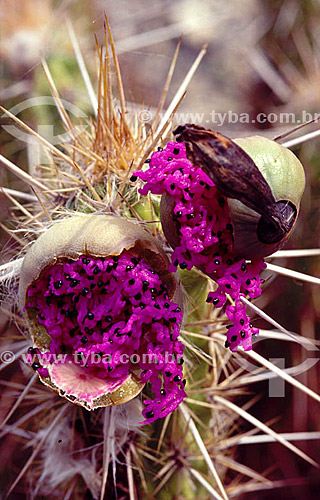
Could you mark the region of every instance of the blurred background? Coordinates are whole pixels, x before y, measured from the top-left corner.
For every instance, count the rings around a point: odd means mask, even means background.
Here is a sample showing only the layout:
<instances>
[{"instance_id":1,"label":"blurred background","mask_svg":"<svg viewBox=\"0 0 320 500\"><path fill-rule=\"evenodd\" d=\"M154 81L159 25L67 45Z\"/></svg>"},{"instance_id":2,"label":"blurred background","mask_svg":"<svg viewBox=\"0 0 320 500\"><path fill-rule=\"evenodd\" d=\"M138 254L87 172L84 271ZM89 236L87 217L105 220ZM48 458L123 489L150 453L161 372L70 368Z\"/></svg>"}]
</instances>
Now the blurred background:
<instances>
[{"instance_id":1,"label":"blurred background","mask_svg":"<svg viewBox=\"0 0 320 500\"><path fill-rule=\"evenodd\" d=\"M130 0L1 0L0 71L1 78L0 97L2 106L9 109L33 97L50 96L50 89L41 65L41 59L45 58L61 97L79 108L88 116L92 115L92 107L74 53L70 37L71 23L94 87L97 88L98 59L96 55L95 36L101 45L104 40L104 13L108 15L117 49L127 101L153 113L158 104L174 52L182 35L182 41L176 67L166 102L170 102L204 44L208 44L206 54L190 84L175 119L177 123L192 121L232 137L262 134L272 138L290 129L320 112L320 0L177 0L166 1ZM237 447L236 459L260 472L267 472L274 481L290 479L288 489L261 491L258 499L318 499L319 472L277 443ZM320 295L317 286L278 276L276 281L266 286L265 292L257 304L287 329L319 341ZM262 397L249 411L265 422L278 419L274 427L278 432L316 431L320 429L319 406L308 397L286 385L284 398L267 398L268 386L264 383L253 388ZM318 248L320 240L320 136L293 148L305 167L307 184L297 227L286 248ZM284 353L284 342L269 340L257 344L256 350L268 358L285 357L285 366L298 365L311 355L306 350L289 342ZM40 131L44 124L53 124L57 134L63 130L57 113L53 106L34 106L27 103L18 114L28 125ZM23 169L34 168L25 143L0 127L1 153ZM0 191L1 263L5 262L15 254L15 241L9 237L4 227L9 227L8 212L10 201ZM309 274L320 277L320 262L318 257L282 260L275 263ZM297 378L319 394L319 363ZM24 183L0 168L0 185L8 188L24 190ZM296 443L316 460L320 460L319 441L308 441ZM320 123L314 123L293 134L290 138L317 130ZM15 328L3 314L0 324L3 333ZM288 123L281 123L280 116L294 112L294 118ZM244 492L238 499L254 500L258 495ZM260 319L255 324L263 329L269 326ZM0 125L7 125L10 121L2 115ZM257 120L258 116L270 116L265 122ZM242 120L234 119L235 114L242 116ZM232 476L226 478L226 482L234 480ZM15 379L18 374L7 374ZM3 454L0 463L7 460Z\"/></svg>"}]
</instances>

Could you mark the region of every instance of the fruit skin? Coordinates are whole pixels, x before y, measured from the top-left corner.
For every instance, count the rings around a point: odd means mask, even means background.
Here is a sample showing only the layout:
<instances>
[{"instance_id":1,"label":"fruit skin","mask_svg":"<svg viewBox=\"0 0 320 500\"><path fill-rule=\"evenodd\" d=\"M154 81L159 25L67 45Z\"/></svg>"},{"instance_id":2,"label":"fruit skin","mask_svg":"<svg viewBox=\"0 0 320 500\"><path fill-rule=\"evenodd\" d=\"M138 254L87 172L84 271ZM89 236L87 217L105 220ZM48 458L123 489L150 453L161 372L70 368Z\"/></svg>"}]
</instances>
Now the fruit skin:
<instances>
[{"instance_id":1,"label":"fruit skin","mask_svg":"<svg viewBox=\"0 0 320 500\"><path fill-rule=\"evenodd\" d=\"M39 278L41 271L65 258L77 259L82 255L101 257L119 255L124 249L129 250L143 258L156 272L167 287L169 299L173 299L182 306L182 295L177 279L172 273L168 272L169 260L162 247L141 225L113 215L95 214L76 215L55 223L44 232L31 246L24 257L21 269L19 288L19 304L25 315L30 335L34 348L39 350L42 355L49 353L51 338L48 334L45 327L38 322L35 308L26 308L28 287ZM51 376L49 367L49 376L44 376L39 373L41 381L65 398L90 410L100 407L123 404L137 396L144 387L136 373L131 373L120 385L110 392L106 392L94 398L91 397L89 402L82 398L77 400L72 394L72 388L69 392L63 382L63 387L58 387ZM75 370L80 368L76 365Z\"/></svg>"},{"instance_id":2,"label":"fruit skin","mask_svg":"<svg viewBox=\"0 0 320 500\"><path fill-rule=\"evenodd\" d=\"M19 289L19 302L22 310L25 306L27 287L37 279L44 268L55 263L62 258L78 259L80 255L90 255L100 257L118 255L125 249L135 249L157 273L168 288L168 294L171 299L176 291L176 281L172 274L167 271L169 260L161 246L141 225L113 215L95 214L76 215L56 223L43 233L32 245L25 255L21 269Z\"/></svg>"},{"instance_id":3,"label":"fruit skin","mask_svg":"<svg viewBox=\"0 0 320 500\"><path fill-rule=\"evenodd\" d=\"M286 234L279 242L268 244L263 242L258 238L257 231L258 223L260 219L260 215L237 200L229 198L228 201L232 222L234 226L234 245L236 256L249 259L264 257L273 253L281 248L286 242L293 228L299 212L300 203L305 187L305 173L302 165L296 156L289 150L276 142L261 136L251 136L253 137L235 139L234 142L240 146L252 159L267 182L270 187L276 202L281 200L288 201L293 208L294 223Z\"/></svg>"},{"instance_id":4,"label":"fruit skin","mask_svg":"<svg viewBox=\"0 0 320 500\"><path fill-rule=\"evenodd\" d=\"M263 258L282 248L290 235L298 216L300 203L305 187L305 173L302 165L296 156L289 150L276 142L261 136L253 136L227 141L237 144L251 158L270 188L276 203L281 201L288 202L288 216L290 220L289 228L279 241L268 243L261 241L261 234L258 235L258 226L264 206L262 201L259 213L246 205L238 199L227 197L231 220L234 228L234 252L235 256L249 260ZM173 219L174 199L170 194L164 193L161 198L160 215L163 231L168 241L173 248L179 246L180 239L177 230L177 226ZM211 132L204 129L200 129L205 132ZM195 163L196 167L202 166ZM232 184L229 189L232 191ZM262 239L264 234L262 230Z\"/></svg>"}]
</instances>

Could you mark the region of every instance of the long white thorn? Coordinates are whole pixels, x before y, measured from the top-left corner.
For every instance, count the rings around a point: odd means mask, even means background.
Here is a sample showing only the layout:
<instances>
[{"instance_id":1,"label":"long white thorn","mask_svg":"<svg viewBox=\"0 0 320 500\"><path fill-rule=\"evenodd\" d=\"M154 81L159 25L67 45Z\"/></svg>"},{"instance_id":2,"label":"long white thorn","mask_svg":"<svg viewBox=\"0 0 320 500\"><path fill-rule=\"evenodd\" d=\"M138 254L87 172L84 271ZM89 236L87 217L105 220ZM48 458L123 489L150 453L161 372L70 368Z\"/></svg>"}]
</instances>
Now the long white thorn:
<instances>
[{"instance_id":1,"label":"long white thorn","mask_svg":"<svg viewBox=\"0 0 320 500\"><path fill-rule=\"evenodd\" d=\"M84 61L79 44L71 22L68 18L67 23L67 27L70 39L72 43L74 52L76 57L79 68L86 87L93 110L95 116L97 116L98 110L98 103L95 91L94 91L87 68Z\"/></svg>"},{"instance_id":2,"label":"long white thorn","mask_svg":"<svg viewBox=\"0 0 320 500\"><path fill-rule=\"evenodd\" d=\"M224 407L228 408L236 413L241 417L251 423L252 425L261 430L265 433L273 437L277 441L314 466L318 468L319 466L315 461L298 448L289 442L283 437L256 418L247 412L230 401L226 399L219 396L214 396L214 400L219 403Z\"/></svg>"},{"instance_id":3,"label":"long white thorn","mask_svg":"<svg viewBox=\"0 0 320 500\"><path fill-rule=\"evenodd\" d=\"M206 52L207 46L205 45L200 52L189 70L178 90L171 102L164 115L161 121L155 134L156 138L170 118L171 115L174 110L179 102L182 98L188 86L198 67Z\"/></svg>"},{"instance_id":4,"label":"long white thorn","mask_svg":"<svg viewBox=\"0 0 320 500\"><path fill-rule=\"evenodd\" d=\"M311 389L295 379L284 370L281 369L274 364L269 361L255 351L247 351L246 354L260 364L276 374L280 377L288 382L295 387L311 397L315 400L320 403L320 395L311 390Z\"/></svg>"},{"instance_id":5,"label":"long white thorn","mask_svg":"<svg viewBox=\"0 0 320 500\"><path fill-rule=\"evenodd\" d=\"M319 136L320 134L320 130L316 130L316 131L306 134L298 138L287 141L281 144L285 147L290 148L313 139Z\"/></svg>"},{"instance_id":6,"label":"long white thorn","mask_svg":"<svg viewBox=\"0 0 320 500\"><path fill-rule=\"evenodd\" d=\"M204 443L198 430L190 414L186 405L182 403L179 407L180 410L189 427L190 431L192 434L199 448L210 471L214 479L215 480L224 500L228 500L228 497L218 474L211 458Z\"/></svg>"},{"instance_id":7,"label":"long white thorn","mask_svg":"<svg viewBox=\"0 0 320 500\"><path fill-rule=\"evenodd\" d=\"M267 259L272 258L285 258L306 257L310 257L319 256L320 254L320 249L316 248L318 249L309 249L287 250L281 250L276 252L268 257L267 258Z\"/></svg>"},{"instance_id":8,"label":"long white thorn","mask_svg":"<svg viewBox=\"0 0 320 500\"><path fill-rule=\"evenodd\" d=\"M9 160L2 155L0 153L0 162L2 162L7 168L17 176L27 183L42 191L47 191L47 187L42 184L42 183L31 176L18 167Z\"/></svg>"},{"instance_id":9,"label":"long white thorn","mask_svg":"<svg viewBox=\"0 0 320 500\"><path fill-rule=\"evenodd\" d=\"M8 194L15 198L20 199L24 201L33 202L37 201L37 199L34 195L13 189L2 187L0 187L1 190L6 194Z\"/></svg>"},{"instance_id":10,"label":"long white thorn","mask_svg":"<svg viewBox=\"0 0 320 500\"><path fill-rule=\"evenodd\" d=\"M278 274L289 277L293 279L295 279L307 282L318 285L320 285L320 278L315 277L299 272L279 266L273 264L267 263L267 269Z\"/></svg>"},{"instance_id":11,"label":"long white thorn","mask_svg":"<svg viewBox=\"0 0 320 500\"><path fill-rule=\"evenodd\" d=\"M211 496L217 500L223 500L221 496L219 495L199 472L191 467L188 467L188 470L207 491L211 494Z\"/></svg>"}]
</instances>

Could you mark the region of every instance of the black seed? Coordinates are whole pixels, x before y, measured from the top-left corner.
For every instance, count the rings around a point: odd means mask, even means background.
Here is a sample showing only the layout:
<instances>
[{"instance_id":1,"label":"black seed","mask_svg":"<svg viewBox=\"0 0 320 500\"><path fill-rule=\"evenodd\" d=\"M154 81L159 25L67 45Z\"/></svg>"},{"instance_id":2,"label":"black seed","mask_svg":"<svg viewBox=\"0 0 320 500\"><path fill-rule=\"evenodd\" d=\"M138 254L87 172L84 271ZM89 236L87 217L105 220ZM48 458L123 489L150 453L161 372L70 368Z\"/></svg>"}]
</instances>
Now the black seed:
<instances>
[{"instance_id":1,"label":"black seed","mask_svg":"<svg viewBox=\"0 0 320 500\"><path fill-rule=\"evenodd\" d=\"M112 316L111 315L107 315L105 318L105 321L109 323L112 322Z\"/></svg>"},{"instance_id":2,"label":"black seed","mask_svg":"<svg viewBox=\"0 0 320 500\"><path fill-rule=\"evenodd\" d=\"M226 340L224 345L225 345L226 348L230 347L231 344Z\"/></svg>"},{"instance_id":3,"label":"black seed","mask_svg":"<svg viewBox=\"0 0 320 500\"><path fill-rule=\"evenodd\" d=\"M217 237L220 238L222 235L222 231L218 231L217 233Z\"/></svg>"},{"instance_id":4,"label":"black seed","mask_svg":"<svg viewBox=\"0 0 320 500\"><path fill-rule=\"evenodd\" d=\"M172 161L174 159L172 157L168 157L167 160L168 161Z\"/></svg>"},{"instance_id":5,"label":"black seed","mask_svg":"<svg viewBox=\"0 0 320 500\"><path fill-rule=\"evenodd\" d=\"M160 392L161 395L164 396L166 395L166 391L163 389L161 389Z\"/></svg>"},{"instance_id":6,"label":"black seed","mask_svg":"<svg viewBox=\"0 0 320 500\"><path fill-rule=\"evenodd\" d=\"M28 353L34 355L35 353L36 355L38 351L37 348L29 347L28 349Z\"/></svg>"},{"instance_id":7,"label":"black seed","mask_svg":"<svg viewBox=\"0 0 320 500\"><path fill-rule=\"evenodd\" d=\"M135 284L135 280L133 279L132 279L128 281L129 286L130 285L134 285Z\"/></svg>"},{"instance_id":8,"label":"black seed","mask_svg":"<svg viewBox=\"0 0 320 500\"><path fill-rule=\"evenodd\" d=\"M182 216L182 211L177 211L175 214L176 217L179 218Z\"/></svg>"},{"instance_id":9,"label":"black seed","mask_svg":"<svg viewBox=\"0 0 320 500\"><path fill-rule=\"evenodd\" d=\"M90 291L89 288L85 287L83 287L81 292L82 296L86 296Z\"/></svg>"},{"instance_id":10,"label":"black seed","mask_svg":"<svg viewBox=\"0 0 320 500\"><path fill-rule=\"evenodd\" d=\"M40 364L35 362L36 363L34 363L31 365L32 369L36 371L41 368L41 365Z\"/></svg>"},{"instance_id":11,"label":"black seed","mask_svg":"<svg viewBox=\"0 0 320 500\"><path fill-rule=\"evenodd\" d=\"M170 325L169 320L168 322L165 318L163 321L164 321L164 325L168 327Z\"/></svg>"},{"instance_id":12,"label":"black seed","mask_svg":"<svg viewBox=\"0 0 320 500\"><path fill-rule=\"evenodd\" d=\"M177 375L172 379L176 382L181 381L181 377L178 375Z\"/></svg>"},{"instance_id":13,"label":"black seed","mask_svg":"<svg viewBox=\"0 0 320 500\"><path fill-rule=\"evenodd\" d=\"M71 288L73 288L78 285L80 281L76 279L72 279L70 285Z\"/></svg>"},{"instance_id":14,"label":"black seed","mask_svg":"<svg viewBox=\"0 0 320 500\"><path fill-rule=\"evenodd\" d=\"M219 265L220 265L220 260L216 259L214 260L214 264Z\"/></svg>"},{"instance_id":15,"label":"black seed","mask_svg":"<svg viewBox=\"0 0 320 500\"><path fill-rule=\"evenodd\" d=\"M180 264L180 268L183 270L187 268L188 267L187 263L183 262Z\"/></svg>"},{"instance_id":16,"label":"black seed","mask_svg":"<svg viewBox=\"0 0 320 500\"><path fill-rule=\"evenodd\" d=\"M141 302L139 305L140 308L143 309L147 306L145 304Z\"/></svg>"},{"instance_id":17,"label":"black seed","mask_svg":"<svg viewBox=\"0 0 320 500\"><path fill-rule=\"evenodd\" d=\"M97 285L100 289L104 284L102 280L98 280L100 281L97 283Z\"/></svg>"},{"instance_id":18,"label":"black seed","mask_svg":"<svg viewBox=\"0 0 320 500\"><path fill-rule=\"evenodd\" d=\"M212 301L214 305L217 305L219 303L219 299L218 298L214 298Z\"/></svg>"},{"instance_id":19,"label":"black seed","mask_svg":"<svg viewBox=\"0 0 320 500\"><path fill-rule=\"evenodd\" d=\"M212 297L207 297L206 301L207 303L211 303L213 301Z\"/></svg>"},{"instance_id":20,"label":"black seed","mask_svg":"<svg viewBox=\"0 0 320 500\"><path fill-rule=\"evenodd\" d=\"M173 182L170 186L170 189L173 190L174 190L176 186L175 185Z\"/></svg>"},{"instance_id":21,"label":"black seed","mask_svg":"<svg viewBox=\"0 0 320 500\"><path fill-rule=\"evenodd\" d=\"M240 319L240 323L243 327L244 323L244 319Z\"/></svg>"},{"instance_id":22,"label":"black seed","mask_svg":"<svg viewBox=\"0 0 320 500\"><path fill-rule=\"evenodd\" d=\"M251 323L249 324L250 328L253 328L253 324Z\"/></svg>"},{"instance_id":23,"label":"black seed","mask_svg":"<svg viewBox=\"0 0 320 500\"><path fill-rule=\"evenodd\" d=\"M225 286L227 289L231 289L231 285L230 284L226 284Z\"/></svg>"},{"instance_id":24,"label":"black seed","mask_svg":"<svg viewBox=\"0 0 320 500\"><path fill-rule=\"evenodd\" d=\"M137 293L134 297L136 300L140 300L142 296L141 293Z\"/></svg>"},{"instance_id":25,"label":"black seed","mask_svg":"<svg viewBox=\"0 0 320 500\"><path fill-rule=\"evenodd\" d=\"M222 207L224 207L225 203L225 199L221 197L220 197L218 202L220 203L218 204Z\"/></svg>"},{"instance_id":26,"label":"black seed","mask_svg":"<svg viewBox=\"0 0 320 500\"><path fill-rule=\"evenodd\" d=\"M176 259L173 264L175 264L173 265L177 267L179 263L178 259Z\"/></svg>"},{"instance_id":27,"label":"black seed","mask_svg":"<svg viewBox=\"0 0 320 500\"><path fill-rule=\"evenodd\" d=\"M100 268L97 266L96 266L93 271L93 275L94 273L95 275L101 272Z\"/></svg>"},{"instance_id":28,"label":"black seed","mask_svg":"<svg viewBox=\"0 0 320 500\"><path fill-rule=\"evenodd\" d=\"M241 333L240 334L242 338L245 338L245 331L243 330L239 332Z\"/></svg>"},{"instance_id":29,"label":"black seed","mask_svg":"<svg viewBox=\"0 0 320 500\"><path fill-rule=\"evenodd\" d=\"M244 271L246 270L246 264L243 263L241 266L241 270Z\"/></svg>"},{"instance_id":30,"label":"black seed","mask_svg":"<svg viewBox=\"0 0 320 500\"><path fill-rule=\"evenodd\" d=\"M76 329L77 328L74 328L70 330L69 333L70 337L73 338L74 338L75 333Z\"/></svg>"},{"instance_id":31,"label":"black seed","mask_svg":"<svg viewBox=\"0 0 320 500\"><path fill-rule=\"evenodd\" d=\"M132 270L133 268L133 266L127 265L126 267L126 271Z\"/></svg>"},{"instance_id":32,"label":"black seed","mask_svg":"<svg viewBox=\"0 0 320 500\"><path fill-rule=\"evenodd\" d=\"M168 377L169 377L173 374L169 371L165 371L165 375Z\"/></svg>"},{"instance_id":33,"label":"black seed","mask_svg":"<svg viewBox=\"0 0 320 500\"><path fill-rule=\"evenodd\" d=\"M89 320L93 320L94 318L94 314L92 312L88 312L90 313L87 313L87 317Z\"/></svg>"},{"instance_id":34,"label":"black seed","mask_svg":"<svg viewBox=\"0 0 320 500\"><path fill-rule=\"evenodd\" d=\"M233 228L232 224L227 224L226 227L226 229L230 231L231 232L233 232Z\"/></svg>"},{"instance_id":35,"label":"black seed","mask_svg":"<svg viewBox=\"0 0 320 500\"><path fill-rule=\"evenodd\" d=\"M230 259L227 260L227 265L232 265L233 263L234 262Z\"/></svg>"},{"instance_id":36,"label":"black seed","mask_svg":"<svg viewBox=\"0 0 320 500\"><path fill-rule=\"evenodd\" d=\"M158 309L161 309L160 305L156 303L155 305L154 303L154 307Z\"/></svg>"},{"instance_id":37,"label":"black seed","mask_svg":"<svg viewBox=\"0 0 320 500\"><path fill-rule=\"evenodd\" d=\"M54 282L54 287L55 289L59 289L61 288L63 283L62 282L61 280L58 280Z\"/></svg>"},{"instance_id":38,"label":"black seed","mask_svg":"<svg viewBox=\"0 0 320 500\"><path fill-rule=\"evenodd\" d=\"M90 286L91 291L93 288L95 288L96 284L94 283L93 282Z\"/></svg>"},{"instance_id":39,"label":"black seed","mask_svg":"<svg viewBox=\"0 0 320 500\"><path fill-rule=\"evenodd\" d=\"M159 152L164 150L163 149L163 148L159 146L157 149Z\"/></svg>"},{"instance_id":40,"label":"black seed","mask_svg":"<svg viewBox=\"0 0 320 500\"><path fill-rule=\"evenodd\" d=\"M154 413L151 409L151 411L146 412L146 418L152 418L154 417Z\"/></svg>"},{"instance_id":41,"label":"black seed","mask_svg":"<svg viewBox=\"0 0 320 500\"><path fill-rule=\"evenodd\" d=\"M232 273L231 276L235 279L237 279L237 275L234 273Z\"/></svg>"},{"instance_id":42,"label":"black seed","mask_svg":"<svg viewBox=\"0 0 320 500\"><path fill-rule=\"evenodd\" d=\"M184 363L184 359L183 358L179 358L177 361L178 366L179 365L182 365Z\"/></svg>"},{"instance_id":43,"label":"black seed","mask_svg":"<svg viewBox=\"0 0 320 500\"><path fill-rule=\"evenodd\" d=\"M90 259L86 258L84 258L83 257L82 262L86 265L90 263Z\"/></svg>"},{"instance_id":44,"label":"black seed","mask_svg":"<svg viewBox=\"0 0 320 500\"><path fill-rule=\"evenodd\" d=\"M251 283L250 279L247 279L246 282L247 285L249 286Z\"/></svg>"},{"instance_id":45,"label":"black seed","mask_svg":"<svg viewBox=\"0 0 320 500\"><path fill-rule=\"evenodd\" d=\"M164 308L168 309L170 307L169 303L166 302L164 305Z\"/></svg>"},{"instance_id":46,"label":"black seed","mask_svg":"<svg viewBox=\"0 0 320 500\"><path fill-rule=\"evenodd\" d=\"M151 159L147 159L147 161L146 159L144 163L150 163L151 161Z\"/></svg>"},{"instance_id":47,"label":"black seed","mask_svg":"<svg viewBox=\"0 0 320 500\"><path fill-rule=\"evenodd\" d=\"M186 216L188 220L192 219L196 216L192 213L191 214L187 214L187 216Z\"/></svg>"},{"instance_id":48,"label":"black seed","mask_svg":"<svg viewBox=\"0 0 320 500\"><path fill-rule=\"evenodd\" d=\"M183 381L182 381L184 386L185 386L187 381L186 380L185 378Z\"/></svg>"},{"instance_id":49,"label":"black seed","mask_svg":"<svg viewBox=\"0 0 320 500\"><path fill-rule=\"evenodd\" d=\"M150 291L152 294L156 294L157 293L157 289L155 288L151 288Z\"/></svg>"},{"instance_id":50,"label":"black seed","mask_svg":"<svg viewBox=\"0 0 320 500\"><path fill-rule=\"evenodd\" d=\"M134 175L133 174L130 178L130 181L135 182L137 179L138 178Z\"/></svg>"},{"instance_id":51,"label":"black seed","mask_svg":"<svg viewBox=\"0 0 320 500\"><path fill-rule=\"evenodd\" d=\"M179 313L177 312L181 312L181 308L179 307L178 307L174 309L174 312Z\"/></svg>"},{"instance_id":52,"label":"black seed","mask_svg":"<svg viewBox=\"0 0 320 500\"><path fill-rule=\"evenodd\" d=\"M107 366L109 367L107 368L108 372L111 372L113 368L111 366Z\"/></svg>"},{"instance_id":53,"label":"black seed","mask_svg":"<svg viewBox=\"0 0 320 500\"><path fill-rule=\"evenodd\" d=\"M235 342L237 340L237 336L235 335L231 337L231 342Z\"/></svg>"},{"instance_id":54,"label":"black seed","mask_svg":"<svg viewBox=\"0 0 320 500\"><path fill-rule=\"evenodd\" d=\"M177 320L177 318L175 317L171 317L173 318L169 318L169 320L171 323L175 323Z\"/></svg>"},{"instance_id":55,"label":"black seed","mask_svg":"<svg viewBox=\"0 0 320 500\"><path fill-rule=\"evenodd\" d=\"M84 336L79 340L84 344L86 344L88 342L88 338L85 336Z\"/></svg>"}]
</instances>

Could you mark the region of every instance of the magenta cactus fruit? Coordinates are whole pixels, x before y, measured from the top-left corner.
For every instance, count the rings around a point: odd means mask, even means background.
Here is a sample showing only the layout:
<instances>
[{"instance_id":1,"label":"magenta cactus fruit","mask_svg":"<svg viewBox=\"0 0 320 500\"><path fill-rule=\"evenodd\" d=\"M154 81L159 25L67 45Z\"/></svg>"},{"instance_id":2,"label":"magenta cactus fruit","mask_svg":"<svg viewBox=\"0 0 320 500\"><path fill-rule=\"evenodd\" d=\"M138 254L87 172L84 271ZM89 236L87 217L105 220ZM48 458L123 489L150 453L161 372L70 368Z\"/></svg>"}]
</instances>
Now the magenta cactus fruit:
<instances>
[{"instance_id":1,"label":"magenta cactus fruit","mask_svg":"<svg viewBox=\"0 0 320 500\"><path fill-rule=\"evenodd\" d=\"M257 334L258 330L252 326L240 298L246 295L250 298L258 297L261 293L259 272L266 267L262 259L254 259L250 262L240 258L234 253L233 226L226 197L219 192L214 183L200 167L194 165L187 159L185 144L180 142L169 142L164 150L153 153L147 171L136 171L134 175L147 183L139 190L144 196L149 191L155 194L161 194L161 222L166 238L173 248L170 271L174 271L179 267L190 270L194 265L213 279L218 285L217 289L209 294L207 301L212 303L215 307L222 307L226 302L228 296L234 301L226 307L226 313L233 324L228 331L226 345L234 352L240 346L246 350L252 349L252 335Z\"/></svg>"},{"instance_id":2,"label":"magenta cactus fruit","mask_svg":"<svg viewBox=\"0 0 320 500\"><path fill-rule=\"evenodd\" d=\"M172 412L185 397L182 367L183 344L178 340L179 324L182 320L181 293L175 276L168 270L169 260L161 246L141 225L110 215L79 215L54 224L31 246L24 259L20 279L20 302L26 317L33 345L28 355L33 368L37 370L42 381L68 399L90 410L103 406L122 404L137 396L148 381L155 397L144 401L146 408L142 411L147 423Z\"/></svg>"}]
</instances>

